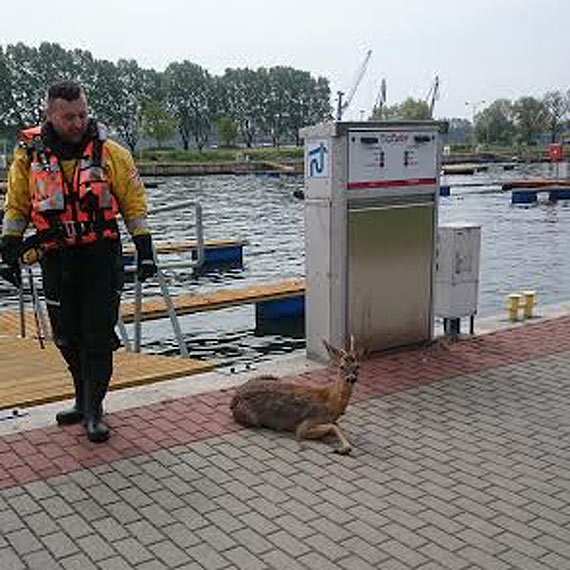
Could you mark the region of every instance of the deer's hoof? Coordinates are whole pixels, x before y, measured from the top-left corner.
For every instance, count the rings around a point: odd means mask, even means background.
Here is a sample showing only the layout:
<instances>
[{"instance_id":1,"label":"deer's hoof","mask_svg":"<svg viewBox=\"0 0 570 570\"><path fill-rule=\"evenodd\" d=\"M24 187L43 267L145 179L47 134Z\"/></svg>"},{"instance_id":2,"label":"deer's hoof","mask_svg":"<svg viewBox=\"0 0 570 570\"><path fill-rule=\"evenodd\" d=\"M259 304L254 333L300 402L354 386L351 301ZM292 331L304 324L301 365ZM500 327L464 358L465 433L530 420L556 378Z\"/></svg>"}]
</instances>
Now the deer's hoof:
<instances>
[{"instance_id":1,"label":"deer's hoof","mask_svg":"<svg viewBox=\"0 0 570 570\"><path fill-rule=\"evenodd\" d=\"M352 449L351 447L342 447L344 448L336 449L333 452L333 453L341 455L349 455Z\"/></svg>"}]
</instances>

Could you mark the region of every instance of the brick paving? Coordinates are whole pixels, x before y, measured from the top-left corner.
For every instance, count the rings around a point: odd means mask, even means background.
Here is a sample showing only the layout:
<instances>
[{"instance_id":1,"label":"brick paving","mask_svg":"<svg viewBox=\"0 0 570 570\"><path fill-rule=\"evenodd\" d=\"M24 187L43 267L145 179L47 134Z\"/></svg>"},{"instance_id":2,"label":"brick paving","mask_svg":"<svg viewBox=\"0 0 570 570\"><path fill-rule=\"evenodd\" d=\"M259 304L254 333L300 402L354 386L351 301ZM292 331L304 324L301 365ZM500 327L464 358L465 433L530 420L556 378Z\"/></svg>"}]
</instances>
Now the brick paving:
<instances>
[{"instance_id":1,"label":"brick paving","mask_svg":"<svg viewBox=\"0 0 570 570\"><path fill-rule=\"evenodd\" d=\"M126 410L108 416L114 435L107 445L89 444L79 427L37 429L0 437L0 569L224 569L298 569L475 570L570 570L570 318L564 317L461 341L457 344L383 354L363 364L357 392L341 423L353 443L353 453L347 458L331 453L334 442L310 442L301 452L291 435L241 429L232 422L227 406L232 391L219 391ZM325 381L332 372L321 368L302 376Z\"/></svg>"}]
</instances>

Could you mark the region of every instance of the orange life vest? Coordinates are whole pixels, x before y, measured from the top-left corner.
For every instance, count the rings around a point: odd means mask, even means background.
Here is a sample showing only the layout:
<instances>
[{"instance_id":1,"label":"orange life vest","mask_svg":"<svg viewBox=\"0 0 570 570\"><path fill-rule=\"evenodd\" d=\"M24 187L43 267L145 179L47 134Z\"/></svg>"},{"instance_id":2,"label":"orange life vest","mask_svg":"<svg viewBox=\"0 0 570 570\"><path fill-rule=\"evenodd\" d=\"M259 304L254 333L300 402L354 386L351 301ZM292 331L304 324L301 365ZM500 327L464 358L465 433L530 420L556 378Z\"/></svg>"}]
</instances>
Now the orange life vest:
<instances>
[{"instance_id":1,"label":"orange life vest","mask_svg":"<svg viewBox=\"0 0 570 570\"><path fill-rule=\"evenodd\" d=\"M42 247L47 250L68 245L78 245L90 243L103 238L118 239L119 235L116 217L119 211L117 200L111 191L111 185L105 172L102 151L104 136L96 136L91 138L84 149L82 157L77 159L71 181L67 180L57 155L46 146L42 139L40 126L21 131L21 143L27 150L30 157L30 169L29 180L31 196L31 221L38 231L56 233L59 238L46 241Z\"/></svg>"}]
</instances>

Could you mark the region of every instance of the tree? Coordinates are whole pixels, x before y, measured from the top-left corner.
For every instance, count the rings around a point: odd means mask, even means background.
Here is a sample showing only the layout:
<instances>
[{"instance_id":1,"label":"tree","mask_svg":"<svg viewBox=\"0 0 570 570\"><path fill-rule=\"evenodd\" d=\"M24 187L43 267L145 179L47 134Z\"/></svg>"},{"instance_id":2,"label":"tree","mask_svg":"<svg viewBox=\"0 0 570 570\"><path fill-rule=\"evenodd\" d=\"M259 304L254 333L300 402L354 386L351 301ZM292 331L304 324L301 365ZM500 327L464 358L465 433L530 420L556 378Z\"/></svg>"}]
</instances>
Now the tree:
<instances>
[{"instance_id":1,"label":"tree","mask_svg":"<svg viewBox=\"0 0 570 570\"><path fill-rule=\"evenodd\" d=\"M447 131L443 137L445 144L467 144L471 140L473 128L469 120L462 118L451 118L447 119L448 127Z\"/></svg>"},{"instance_id":2,"label":"tree","mask_svg":"<svg viewBox=\"0 0 570 570\"><path fill-rule=\"evenodd\" d=\"M247 68L239 69L226 69L219 83L221 102L221 111L225 114L232 117L237 123L239 131L246 146L251 147L259 125L263 120L264 109L267 88L266 71L262 68L256 71Z\"/></svg>"},{"instance_id":3,"label":"tree","mask_svg":"<svg viewBox=\"0 0 570 570\"><path fill-rule=\"evenodd\" d=\"M476 140L482 143L488 144L511 145L516 133L515 118L513 104L508 99L497 99L487 107L475 115L474 121L474 125Z\"/></svg>"},{"instance_id":4,"label":"tree","mask_svg":"<svg viewBox=\"0 0 570 570\"><path fill-rule=\"evenodd\" d=\"M569 99L560 91L550 91L545 94L543 98L543 103L546 110L548 127L550 132L550 141L554 144L557 140L559 131L561 127L563 120L567 114L569 109Z\"/></svg>"},{"instance_id":5,"label":"tree","mask_svg":"<svg viewBox=\"0 0 570 570\"><path fill-rule=\"evenodd\" d=\"M165 71L165 82L167 94L166 98L169 111L176 119L179 132L185 149L189 148L190 138L193 136L200 151L208 140L215 114L215 102L214 83L209 73L198 65L186 60L180 63L176 62L169 64Z\"/></svg>"},{"instance_id":6,"label":"tree","mask_svg":"<svg viewBox=\"0 0 570 570\"><path fill-rule=\"evenodd\" d=\"M536 144L536 137L547 127L547 110L543 102L533 97L520 97L513 105L514 114L517 131L517 137L520 141L529 145Z\"/></svg>"},{"instance_id":7,"label":"tree","mask_svg":"<svg viewBox=\"0 0 570 570\"><path fill-rule=\"evenodd\" d=\"M6 123L14 125L18 128L39 124L43 118L46 93L48 86L55 81L72 77L73 73L70 55L57 44L42 43L39 48L29 47L22 43L8 45L3 53L2 73L6 76L4 107L3 115Z\"/></svg>"},{"instance_id":8,"label":"tree","mask_svg":"<svg viewBox=\"0 0 570 570\"><path fill-rule=\"evenodd\" d=\"M238 130L237 126L235 122L232 118L227 116L223 116L218 119L217 124L217 133L219 142L221 146L229 147L234 145L238 135Z\"/></svg>"},{"instance_id":9,"label":"tree","mask_svg":"<svg viewBox=\"0 0 570 570\"><path fill-rule=\"evenodd\" d=\"M389 119L414 120L429 120L431 117L429 106L425 101L409 97L404 102L392 106L384 107L381 110L377 108L373 109L372 120Z\"/></svg>"},{"instance_id":10,"label":"tree","mask_svg":"<svg viewBox=\"0 0 570 570\"><path fill-rule=\"evenodd\" d=\"M330 106L330 90L328 82L325 78L314 79L309 72L288 68L274 68L269 71L274 73L274 78L278 89L284 93L283 100L287 106L278 114L279 122L275 126L281 129L277 136L287 136L294 139L297 146L300 145L299 129L305 126L323 121L330 117L332 110ZM278 143L279 138L273 143Z\"/></svg>"},{"instance_id":11,"label":"tree","mask_svg":"<svg viewBox=\"0 0 570 570\"><path fill-rule=\"evenodd\" d=\"M150 138L156 141L158 147L162 147L162 143L166 140L172 137L175 131L175 121L168 113L164 106L160 101L152 100L148 100L143 104L142 111L142 121L143 133Z\"/></svg>"},{"instance_id":12,"label":"tree","mask_svg":"<svg viewBox=\"0 0 570 570\"><path fill-rule=\"evenodd\" d=\"M154 86L150 80L155 72L149 72L140 68L135 60L119 60L117 64L104 60L97 60L94 67L94 74L97 87L91 95L91 105L101 119L115 129L124 142L128 145L129 149L134 153L140 137L142 124L142 109L146 100L150 99L149 93L149 86Z\"/></svg>"}]
</instances>

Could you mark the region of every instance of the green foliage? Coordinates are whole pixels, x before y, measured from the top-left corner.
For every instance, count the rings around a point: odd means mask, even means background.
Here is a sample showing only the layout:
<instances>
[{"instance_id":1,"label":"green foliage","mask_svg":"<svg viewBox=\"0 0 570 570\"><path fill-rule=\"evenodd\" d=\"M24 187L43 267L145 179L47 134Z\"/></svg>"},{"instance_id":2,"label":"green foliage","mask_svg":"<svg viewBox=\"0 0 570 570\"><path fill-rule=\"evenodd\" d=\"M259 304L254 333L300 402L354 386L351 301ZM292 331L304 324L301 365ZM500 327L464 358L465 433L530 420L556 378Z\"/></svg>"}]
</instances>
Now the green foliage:
<instances>
[{"instance_id":1,"label":"green foliage","mask_svg":"<svg viewBox=\"0 0 570 570\"><path fill-rule=\"evenodd\" d=\"M156 141L158 147L162 147L162 142L172 137L175 131L175 120L169 115L164 106L160 101L153 100L149 100L142 106L142 122L144 134L150 138Z\"/></svg>"},{"instance_id":2,"label":"green foliage","mask_svg":"<svg viewBox=\"0 0 570 570\"><path fill-rule=\"evenodd\" d=\"M191 137L193 137L200 151L208 141L216 111L216 105L215 82L207 71L198 65L186 60L180 63L176 62L169 65L164 72L167 105L170 112L176 117L179 133L182 139L184 148L188 149Z\"/></svg>"},{"instance_id":3,"label":"green foliage","mask_svg":"<svg viewBox=\"0 0 570 570\"><path fill-rule=\"evenodd\" d=\"M170 128L166 116L158 111L160 105L173 118L184 148L188 149L192 140L200 150L206 147L219 117L227 116L233 120L244 143L250 148L258 137L271 137L275 146L293 140L299 145L298 131L300 127L330 118L330 93L328 81L323 78L315 79L307 72L285 67L250 69L227 69L222 77L212 77L205 69L189 61L172 62L164 72L140 68L135 60L106 61L94 59L88 51L66 50L57 44L44 42L37 48L20 43L0 48L0 128L4 133L42 122L45 93L49 85L57 80L67 78L76 80L84 85L91 108L95 116L107 124L134 151L143 132L161 144Z\"/></svg>"},{"instance_id":4,"label":"green foliage","mask_svg":"<svg viewBox=\"0 0 570 570\"><path fill-rule=\"evenodd\" d=\"M304 154L304 149L296 147L286 147L274 148L271 147L267 148L253 148L227 149L225 148L197 150L171 149L145 149L140 154L141 161L155 161L167 163L172 162L193 162L197 163L251 161L266 161L284 163L289 163L302 162Z\"/></svg>"},{"instance_id":5,"label":"green foliage","mask_svg":"<svg viewBox=\"0 0 570 570\"><path fill-rule=\"evenodd\" d=\"M561 130L564 118L568 113L570 109L570 97L559 91L550 91L545 94L543 98L543 102L546 114L546 120L550 133L550 141L553 143L557 141L559 132Z\"/></svg>"},{"instance_id":6,"label":"green foliage","mask_svg":"<svg viewBox=\"0 0 570 570\"><path fill-rule=\"evenodd\" d=\"M536 138L547 126L547 111L543 102L533 97L520 97L513 105L513 111L517 128L517 133L519 142L529 145L536 144Z\"/></svg>"},{"instance_id":7,"label":"green foliage","mask_svg":"<svg viewBox=\"0 0 570 570\"><path fill-rule=\"evenodd\" d=\"M431 119L431 115L429 106L424 100L414 99L410 97L402 103L391 106L384 106L380 108L374 107L371 118L373 120L427 120Z\"/></svg>"},{"instance_id":8,"label":"green foliage","mask_svg":"<svg viewBox=\"0 0 570 570\"><path fill-rule=\"evenodd\" d=\"M515 115L513 105L508 99L498 99L475 116L475 135L478 142L485 144L511 145L516 135Z\"/></svg>"},{"instance_id":9,"label":"green foliage","mask_svg":"<svg viewBox=\"0 0 570 570\"><path fill-rule=\"evenodd\" d=\"M219 142L221 146L229 147L234 145L238 136L238 130L237 126L235 122L231 117L223 116L218 119L217 124L217 133Z\"/></svg>"}]
</instances>

